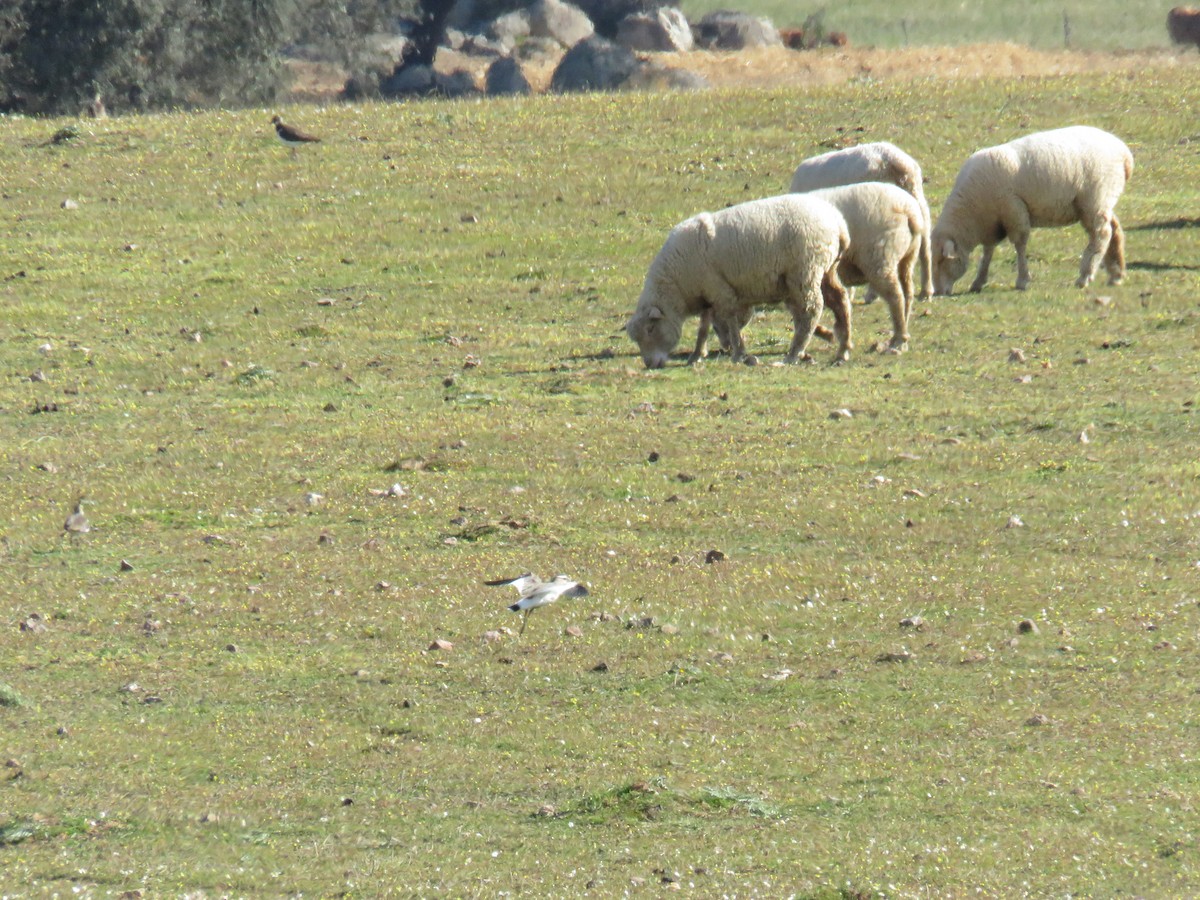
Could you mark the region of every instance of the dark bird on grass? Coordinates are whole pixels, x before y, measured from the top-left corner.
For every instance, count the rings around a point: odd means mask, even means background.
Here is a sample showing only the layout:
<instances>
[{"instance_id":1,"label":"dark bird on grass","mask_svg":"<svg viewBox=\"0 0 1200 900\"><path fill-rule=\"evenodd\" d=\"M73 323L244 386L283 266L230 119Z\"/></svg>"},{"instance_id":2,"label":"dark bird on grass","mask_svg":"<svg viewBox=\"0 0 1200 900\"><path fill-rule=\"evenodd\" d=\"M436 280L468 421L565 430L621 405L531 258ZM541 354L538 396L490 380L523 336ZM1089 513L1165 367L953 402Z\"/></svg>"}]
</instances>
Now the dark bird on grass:
<instances>
[{"instance_id":1,"label":"dark bird on grass","mask_svg":"<svg viewBox=\"0 0 1200 900\"><path fill-rule=\"evenodd\" d=\"M63 535L72 537L89 532L91 527L83 508L85 497L80 496L76 502L73 511L66 519L63 526Z\"/></svg>"},{"instance_id":2,"label":"dark bird on grass","mask_svg":"<svg viewBox=\"0 0 1200 900\"><path fill-rule=\"evenodd\" d=\"M320 138L283 122L280 116L276 115L272 119L278 139L292 149L294 156L296 148L304 144L320 142Z\"/></svg>"},{"instance_id":3,"label":"dark bird on grass","mask_svg":"<svg viewBox=\"0 0 1200 900\"><path fill-rule=\"evenodd\" d=\"M506 586L510 585L516 589L520 595L520 600L507 608L511 611L525 613L520 633L523 635L530 612L534 609L551 604L561 597L585 597L589 592L585 586L562 574L556 575L553 580L546 582L530 572L512 578L484 581L484 584L490 586Z\"/></svg>"}]
</instances>

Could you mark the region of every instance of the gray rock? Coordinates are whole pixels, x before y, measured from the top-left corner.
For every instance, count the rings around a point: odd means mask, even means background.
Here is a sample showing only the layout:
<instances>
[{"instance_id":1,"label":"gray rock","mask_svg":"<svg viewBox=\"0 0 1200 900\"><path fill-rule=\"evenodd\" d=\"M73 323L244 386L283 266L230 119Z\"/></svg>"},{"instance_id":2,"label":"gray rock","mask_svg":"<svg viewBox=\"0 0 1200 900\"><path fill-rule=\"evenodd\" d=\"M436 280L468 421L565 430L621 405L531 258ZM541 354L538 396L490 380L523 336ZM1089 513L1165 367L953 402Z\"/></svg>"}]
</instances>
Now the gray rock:
<instances>
[{"instance_id":1,"label":"gray rock","mask_svg":"<svg viewBox=\"0 0 1200 900\"><path fill-rule=\"evenodd\" d=\"M649 14L664 4L664 0L574 0L575 4L588 16L593 23L598 34L609 39L615 39L620 22L629 15L638 14Z\"/></svg>"},{"instance_id":2,"label":"gray rock","mask_svg":"<svg viewBox=\"0 0 1200 900\"><path fill-rule=\"evenodd\" d=\"M511 57L502 57L491 64L486 72L485 85L486 93L490 95L528 95L531 91L531 86L522 71L518 62Z\"/></svg>"},{"instance_id":3,"label":"gray rock","mask_svg":"<svg viewBox=\"0 0 1200 900\"><path fill-rule=\"evenodd\" d=\"M516 49L516 56L523 61L532 62L545 62L559 57L562 53L562 45L552 38L544 37L530 37L523 41Z\"/></svg>"},{"instance_id":4,"label":"gray rock","mask_svg":"<svg viewBox=\"0 0 1200 900\"><path fill-rule=\"evenodd\" d=\"M530 35L530 18L527 10L518 10L500 16L491 22L487 29L487 36L501 46L507 48L506 52L511 52L513 48L519 45L521 41Z\"/></svg>"},{"instance_id":5,"label":"gray rock","mask_svg":"<svg viewBox=\"0 0 1200 900\"><path fill-rule=\"evenodd\" d=\"M627 50L603 38L594 35L579 42L564 55L551 77L550 90L554 92L569 92L593 90L612 90L621 86L643 64Z\"/></svg>"},{"instance_id":6,"label":"gray rock","mask_svg":"<svg viewBox=\"0 0 1200 900\"><path fill-rule=\"evenodd\" d=\"M738 50L757 47L782 46L782 41L777 30L769 19L756 17L739 12L717 11L704 16L696 26L694 32L697 45L705 49Z\"/></svg>"},{"instance_id":7,"label":"gray rock","mask_svg":"<svg viewBox=\"0 0 1200 900\"><path fill-rule=\"evenodd\" d=\"M433 68L419 64L413 64L398 69L390 76L380 82L379 89L382 96L386 97L420 95L430 94L435 89Z\"/></svg>"},{"instance_id":8,"label":"gray rock","mask_svg":"<svg viewBox=\"0 0 1200 900\"><path fill-rule=\"evenodd\" d=\"M434 73L434 86L436 91L448 97L455 98L463 97L479 93L474 77L469 71L459 69L447 74Z\"/></svg>"},{"instance_id":9,"label":"gray rock","mask_svg":"<svg viewBox=\"0 0 1200 900\"><path fill-rule=\"evenodd\" d=\"M528 9L531 36L553 38L565 47L571 47L594 34L594 26L588 17L577 7L559 0L536 0Z\"/></svg>"},{"instance_id":10,"label":"gray rock","mask_svg":"<svg viewBox=\"0 0 1200 900\"><path fill-rule=\"evenodd\" d=\"M638 13L626 17L618 24L615 42L631 51L685 52L693 49L694 41L691 28L686 18L678 8L662 7L649 13Z\"/></svg>"}]
</instances>

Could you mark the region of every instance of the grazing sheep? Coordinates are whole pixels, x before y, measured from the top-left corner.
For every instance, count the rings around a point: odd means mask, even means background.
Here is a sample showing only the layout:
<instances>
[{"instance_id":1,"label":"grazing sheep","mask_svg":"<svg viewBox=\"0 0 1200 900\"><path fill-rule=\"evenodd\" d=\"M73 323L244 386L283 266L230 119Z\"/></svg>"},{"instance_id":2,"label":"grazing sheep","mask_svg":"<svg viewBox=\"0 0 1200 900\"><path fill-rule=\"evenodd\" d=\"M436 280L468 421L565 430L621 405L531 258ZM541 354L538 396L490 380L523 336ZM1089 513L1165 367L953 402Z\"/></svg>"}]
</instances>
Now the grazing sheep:
<instances>
[{"instance_id":1,"label":"grazing sheep","mask_svg":"<svg viewBox=\"0 0 1200 900\"><path fill-rule=\"evenodd\" d=\"M918 256L927 250L929 243L927 211L917 199L895 185L873 182L816 190L809 195L825 200L838 209L847 222L851 245L839 263L838 276L845 286L868 285L888 303L894 331L888 350L897 353L906 350L909 337L907 326L914 294L913 273Z\"/></svg>"},{"instance_id":2,"label":"grazing sheep","mask_svg":"<svg viewBox=\"0 0 1200 900\"><path fill-rule=\"evenodd\" d=\"M868 182L814 191L806 195L824 200L841 212L847 224L850 246L838 264L838 277L844 286L868 285L887 302L893 325L889 351L897 354L907 349L909 336L907 327L914 293L913 274L918 254L929 243L925 214L917 200L895 185L873 182ZM703 312L692 360L705 356L710 316ZM722 348L728 348L727 336L718 330ZM818 326L817 335L829 338L829 331Z\"/></svg>"},{"instance_id":3,"label":"grazing sheep","mask_svg":"<svg viewBox=\"0 0 1200 900\"><path fill-rule=\"evenodd\" d=\"M978 293L986 282L995 245L1008 237L1017 252L1017 290L1026 290L1030 281L1025 249L1032 229L1081 223L1089 235L1075 286L1083 287L1092 281L1102 258L1112 284L1119 283L1124 274L1124 234L1113 210L1133 170L1133 158L1127 146L1114 135L1090 126L1076 126L1033 134L974 154L963 164L932 233L935 293L947 294L967 270L972 250L982 243L984 250L971 291Z\"/></svg>"},{"instance_id":4,"label":"grazing sheep","mask_svg":"<svg viewBox=\"0 0 1200 900\"><path fill-rule=\"evenodd\" d=\"M1167 28L1169 36L1174 43L1186 45L1190 44L1200 47L1200 9L1189 7L1175 7L1168 12L1167 21Z\"/></svg>"},{"instance_id":5,"label":"grazing sheep","mask_svg":"<svg viewBox=\"0 0 1200 900\"><path fill-rule=\"evenodd\" d=\"M719 335L727 340L734 363L746 357L741 331L755 305L785 303L794 318L794 337L786 357L788 363L810 358L805 351L826 302L834 312L838 350L835 361L848 360L851 347L849 302L837 276L837 264L850 243L843 216L826 201L803 195L786 195L741 203L717 212L700 213L676 225L651 264L635 311L625 327L628 334L638 345L647 368L661 368L680 339L685 318L709 312Z\"/></svg>"},{"instance_id":6,"label":"grazing sheep","mask_svg":"<svg viewBox=\"0 0 1200 900\"><path fill-rule=\"evenodd\" d=\"M914 158L889 142L874 142L827 153L804 160L794 172L790 187L791 192L803 192L864 182L882 182L897 185L917 200L924 214L926 225L924 232L929 234L931 217L923 188L924 179L920 166ZM920 251L922 271L922 296L928 297L933 293L930 249L927 243Z\"/></svg>"}]
</instances>

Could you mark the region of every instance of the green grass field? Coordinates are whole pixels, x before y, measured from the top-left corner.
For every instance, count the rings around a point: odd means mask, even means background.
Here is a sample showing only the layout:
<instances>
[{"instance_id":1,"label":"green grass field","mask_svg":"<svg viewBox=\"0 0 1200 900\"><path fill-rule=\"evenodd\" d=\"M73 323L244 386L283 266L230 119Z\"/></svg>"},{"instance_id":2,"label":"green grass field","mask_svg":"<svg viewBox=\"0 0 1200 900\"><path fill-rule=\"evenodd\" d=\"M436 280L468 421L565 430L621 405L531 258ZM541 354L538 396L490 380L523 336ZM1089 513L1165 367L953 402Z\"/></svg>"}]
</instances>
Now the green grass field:
<instances>
[{"instance_id":1,"label":"green grass field","mask_svg":"<svg viewBox=\"0 0 1200 900\"><path fill-rule=\"evenodd\" d=\"M609 896L677 889L695 897L1184 896L1200 893L1196 798L1200 793L1200 465L1197 461L1200 167L1195 66L1125 77L874 84L813 91L634 94L285 109L283 115L326 139L294 157L270 135L270 111L129 117L81 125L78 138L50 144L62 121L1 121L0 509L0 897L49 896ZM694 212L784 190L796 161L844 139L893 139L923 161L935 215L960 163L974 148L1073 121L1111 128L1129 142L1138 163L1119 211L1128 234L1129 278L1118 288L1073 289L1083 231L1037 231L1031 244L1032 290L1013 292L1012 248L999 250L986 292L920 303L905 356L871 351L890 330L884 305L855 306L856 353L848 366L774 367L790 338L787 316L769 311L747 329L758 369L714 361L647 373L621 330L669 227ZM509 592L480 584L530 569L586 579L592 595L535 612L522 639ZM91 533L64 538L61 526L77 495L86 494Z\"/></svg>"},{"instance_id":2,"label":"green grass field","mask_svg":"<svg viewBox=\"0 0 1200 900\"><path fill-rule=\"evenodd\" d=\"M912 45L955 45L978 42L1009 41L1041 49L1062 49L1066 44L1075 49L1112 50L1167 46L1166 16L1173 3L1144 4L1099 0L1084 4L1030 0L1002 3L977 3L958 0L930 0L906 6L885 0L847 0L834 4L797 5L789 0L750 0L733 4L721 0L686 0L681 7L690 18L697 19L709 11L733 8L769 17L777 27L799 26L816 13L826 29L844 31L855 46L898 47Z\"/></svg>"}]
</instances>

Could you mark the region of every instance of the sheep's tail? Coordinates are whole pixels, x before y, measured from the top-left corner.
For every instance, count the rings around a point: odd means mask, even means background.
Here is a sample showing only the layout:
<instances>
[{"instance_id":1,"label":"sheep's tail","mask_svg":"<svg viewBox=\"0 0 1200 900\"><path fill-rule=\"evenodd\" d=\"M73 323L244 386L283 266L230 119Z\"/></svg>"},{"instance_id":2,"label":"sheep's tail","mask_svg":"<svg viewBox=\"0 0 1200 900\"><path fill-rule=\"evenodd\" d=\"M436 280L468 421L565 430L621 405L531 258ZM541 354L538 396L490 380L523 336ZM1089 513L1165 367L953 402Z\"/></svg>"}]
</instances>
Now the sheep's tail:
<instances>
[{"instance_id":1,"label":"sheep's tail","mask_svg":"<svg viewBox=\"0 0 1200 900\"><path fill-rule=\"evenodd\" d=\"M1134 167L1134 161L1131 153L1127 153L1125 157L1124 164L1125 180L1127 184L1130 181Z\"/></svg>"}]
</instances>

